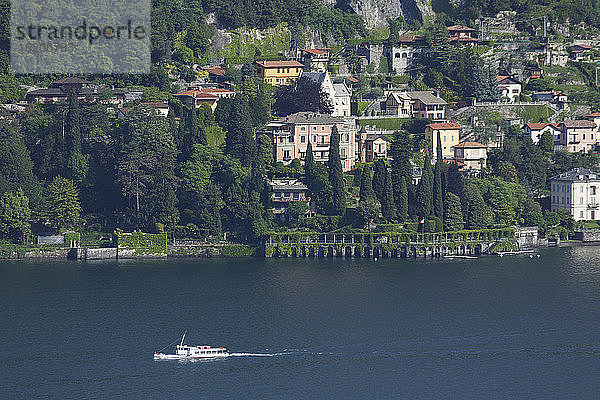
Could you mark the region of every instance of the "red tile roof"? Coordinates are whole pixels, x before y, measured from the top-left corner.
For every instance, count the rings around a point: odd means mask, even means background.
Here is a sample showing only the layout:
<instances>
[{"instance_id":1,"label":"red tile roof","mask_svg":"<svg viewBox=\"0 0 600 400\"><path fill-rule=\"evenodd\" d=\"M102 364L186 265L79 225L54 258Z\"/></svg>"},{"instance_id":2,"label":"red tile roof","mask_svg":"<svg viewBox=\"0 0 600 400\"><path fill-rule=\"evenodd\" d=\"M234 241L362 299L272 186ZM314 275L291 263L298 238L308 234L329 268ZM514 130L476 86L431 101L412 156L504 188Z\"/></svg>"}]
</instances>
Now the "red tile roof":
<instances>
[{"instance_id":1,"label":"red tile roof","mask_svg":"<svg viewBox=\"0 0 600 400\"><path fill-rule=\"evenodd\" d=\"M556 129L559 129L558 125L560 125L557 123L527 123L526 126L530 128L532 130L540 130L546 128L547 126L551 126Z\"/></svg>"},{"instance_id":2,"label":"red tile roof","mask_svg":"<svg viewBox=\"0 0 600 400\"><path fill-rule=\"evenodd\" d=\"M218 76L225 76L226 72L225 68L221 67L207 67L203 69L210 74Z\"/></svg>"},{"instance_id":3,"label":"red tile roof","mask_svg":"<svg viewBox=\"0 0 600 400\"><path fill-rule=\"evenodd\" d=\"M276 61L269 61L266 60L262 61L256 61L255 63L260 66L264 68L271 68L292 67L304 67L304 65L303 64L299 62L294 60Z\"/></svg>"},{"instance_id":4,"label":"red tile roof","mask_svg":"<svg viewBox=\"0 0 600 400\"><path fill-rule=\"evenodd\" d=\"M477 30L466 26L458 25L454 25L446 28L449 31L475 31Z\"/></svg>"},{"instance_id":5,"label":"red tile roof","mask_svg":"<svg viewBox=\"0 0 600 400\"><path fill-rule=\"evenodd\" d=\"M590 117L595 118L600 117L600 112L594 112L592 113L591 113L587 115L586 116L586 117Z\"/></svg>"},{"instance_id":6,"label":"red tile roof","mask_svg":"<svg viewBox=\"0 0 600 400\"><path fill-rule=\"evenodd\" d=\"M486 148L489 146L476 142L467 141L458 144L454 146L451 147L455 148Z\"/></svg>"},{"instance_id":7,"label":"red tile roof","mask_svg":"<svg viewBox=\"0 0 600 400\"><path fill-rule=\"evenodd\" d=\"M190 96L199 99L203 99L218 98L218 93L225 93L229 94L234 93L226 89L218 88L203 88L201 89L192 89L182 92L173 95L176 96Z\"/></svg>"},{"instance_id":8,"label":"red tile roof","mask_svg":"<svg viewBox=\"0 0 600 400\"><path fill-rule=\"evenodd\" d=\"M329 48L321 48L317 49L301 49L301 51L312 54L319 55L325 54L329 54Z\"/></svg>"},{"instance_id":9,"label":"red tile roof","mask_svg":"<svg viewBox=\"0 0 600 400\"><path fill-rule=\"evenodd\" d=\"M459 129L462 127L458 124L453 122L450 122L446 123L434 123L426 125L432 129L439 130Z\"/></svg>"}]
</instances>

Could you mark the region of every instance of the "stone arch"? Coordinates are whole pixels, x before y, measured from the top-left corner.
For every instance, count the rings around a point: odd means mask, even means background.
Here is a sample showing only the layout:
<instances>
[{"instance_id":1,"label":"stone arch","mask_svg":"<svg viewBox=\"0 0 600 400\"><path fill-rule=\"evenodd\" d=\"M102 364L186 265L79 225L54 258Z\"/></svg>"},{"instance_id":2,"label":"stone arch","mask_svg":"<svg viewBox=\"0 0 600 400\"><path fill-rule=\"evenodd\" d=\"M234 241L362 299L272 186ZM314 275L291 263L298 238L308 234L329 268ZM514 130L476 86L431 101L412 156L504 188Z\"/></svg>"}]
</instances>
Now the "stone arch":
<instances>
[{"instance_id":1,"label":"stone arch","mask_svg":"<svg viewBox=\"0 0 600 400\"><path fill-rule=\"evenodd\" d=\"M403 53L402 54L402 58L404 59L408 58L408 54L405 52Z\"/></svg>"},{"instance_id":2,"label":"stone arch","mask_svg":"<svg viewBox=\"0 0 600 400\"><path fill-rule=\"evenodd\" d=\"M396 52L394 58L401 58L401 54L398 52L397 54Z\"/></svg>"},{"instance_id":3,"label":"stone arch","mask_svg":"<svg viewBox=\"0 0 600 400\"><path fill-rule=\"evenodd\" d=\"M350 246L346 246L344 249L344 256L347 257L353 257L352 251L352 247Z\"/></svg>"}]
</instances>

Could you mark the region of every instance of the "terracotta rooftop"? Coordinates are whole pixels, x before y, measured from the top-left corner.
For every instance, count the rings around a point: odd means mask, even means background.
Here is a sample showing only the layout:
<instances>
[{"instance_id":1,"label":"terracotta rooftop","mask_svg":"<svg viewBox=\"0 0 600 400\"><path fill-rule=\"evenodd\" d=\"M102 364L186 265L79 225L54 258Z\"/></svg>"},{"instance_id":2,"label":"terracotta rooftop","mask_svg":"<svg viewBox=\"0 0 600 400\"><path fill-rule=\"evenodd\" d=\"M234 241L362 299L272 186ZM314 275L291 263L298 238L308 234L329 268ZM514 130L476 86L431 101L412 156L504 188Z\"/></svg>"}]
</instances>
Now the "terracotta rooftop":
<instances>
[{"instance_id":1,"label":"terracotta rooftop","mask_svg":"<svg viewBox=\"0 0 600 400\"><path fill-rule=\"evenodd\" d=\"M449 122L445 123L434 123L426 125L432 129L440 130L455 129L459 129L462 127L458 124L453 122Z\"/></svg>"},{"instance_id":2,"label":"terracotta rooftop","mask_svg":"<svg viewBox=\"0 0 600 400\"><path fill-rule=\"evenodd\" d=\"M312 54L318 55L329 54L329 48L320 48L318 49L301 49L301 51Z\"/></svg>"},{"instance_id":3,"label":"terracotta rooftop","mask_svg":"<svg viewBox=\"0 0 600 400\"><path fill-rule=\"evenodd\" d=\"M454 146L451 147L455 148L485 148L489 147L485 145L478 142L466 141L468 142L463 142L458 144Z\"/></svg>"},{"instance_id":4,"label":"terracotta rooftop","mask_svg":"<svg viewBox=\"0 0 600 400\"><path fill-rule=\"evenodd\" d=\"M264 68L271 68L292 67L304 67L304 65L303 64L299 62L294 60L274 61L269 61L266 60L262 61L256 61L255 63L260 66Z\"/></svg>"},{"instance_id":5,"label":"terracotta rooftop","mask_svg":"<svg viewBox=\"0 0 600 400\"><path fill-rule=\"evenodd\" d=\"M207 67L202 69L210 74L218 76L225 76L226 72L225 68L221 67Z\"/></svg>"},{"instance_id":6,"label":"terracotta rooftop","mask_svg":"<svg viewBox=\"0 0 600 400\"><path fill-rule=\"evenodd\" d=\"M526 126L528 127L532 130L539 130L543 129L548 126L551 126L555 128L556 129L558 129L558 124L554 123L527 123Z\"/></svg>"},{"instance_id":7,"label":"terracotta rooftop","mask_svg":"<svg viewBox=\"0 0 600 400\"><path fill-rule=\"evenodd\" d=\"M446 28L449 31L475 31L477 30L466 26L460 25L454 25Z\"/></svg>"},{"instance_id":8,"label":"terracotta rooftop","mask_svg":"<svg viewBox=\"0 0 600 400\"><path fill-rule=\"evenodd\" d=\"M594 112L592 113L591 113L587 115L586 116L586 117L590 117L595 118L600 117L600 112Z\"/></svg>"}]
</instances>

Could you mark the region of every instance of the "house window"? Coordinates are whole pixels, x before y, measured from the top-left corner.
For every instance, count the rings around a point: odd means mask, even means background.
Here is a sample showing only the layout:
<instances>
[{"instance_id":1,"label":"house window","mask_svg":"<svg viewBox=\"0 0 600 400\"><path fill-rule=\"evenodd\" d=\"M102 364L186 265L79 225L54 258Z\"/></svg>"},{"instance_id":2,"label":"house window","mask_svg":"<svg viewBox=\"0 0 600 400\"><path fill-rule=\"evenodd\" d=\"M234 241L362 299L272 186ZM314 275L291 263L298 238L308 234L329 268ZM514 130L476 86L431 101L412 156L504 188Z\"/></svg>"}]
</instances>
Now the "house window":
<instances>
[{"instance_id":1,"label":"house window","mask_svg":"<svg viewBox=\"0 0 600 400\"><path fill-rule=\"evenodd\" d=\"M596 195L596 188L595 186L591 186L590 189L590 195Z\"/></svg>"},{"instance_id":2,"label":"house window","mask_svg":"<svg viewBox=\"0 0 600 400\"><path fill-rule=\"evenodd\" d=\"M304 127L303 125L300 129L301 131L305 131L306 129L305 125Z\"/></svg>"},{"instance_id":3,"label":"house window","mask_svg":"<svg viewBox=\"0 0 600 400\"><path fill-rule=\"evenodd\" d=\"M306 136L302 135L300 138L300 142L303 143L305 143L306 139Z\"/></svg>"},{"instance_id":4,"label":"house window","mask_svg":"<svg viewBox=\"0 0 600 400\"><path fill-rule=\"evenodd\" d=\"M284 150L283 155L283 160L286 161L291 159L290 154L290 150Z\"/></svg>"},{"instance_id":5,"label":"house window","mask_svg":"<svg viewBox=\"0 0 600 400\"><path fill-rule=\"evenodd\" d=\"M580 215L579 216L580 218L584 218L584 214L583 216L584 212L582 211L580 211Z\"/></svg>"},{"instance_id":6,"label":"house window","mask_svg":"<svg viewBox=\"0 0 600 400\"><path fill-rule=\"evenodd\" d=\"M316 144L317 140L317 135L313 135L313 142L315 142Z\"/></svg>"},{"instance_id":7,"label":"house window","mask_svg":"<svg viewBox=\"0 0 600 400\"><path fill-rule=\"evenodd\" d=\"M298 192L294 192L293 195L293 199L295 200L299 200L299 194Z\"/></svg>"}]
</instances>

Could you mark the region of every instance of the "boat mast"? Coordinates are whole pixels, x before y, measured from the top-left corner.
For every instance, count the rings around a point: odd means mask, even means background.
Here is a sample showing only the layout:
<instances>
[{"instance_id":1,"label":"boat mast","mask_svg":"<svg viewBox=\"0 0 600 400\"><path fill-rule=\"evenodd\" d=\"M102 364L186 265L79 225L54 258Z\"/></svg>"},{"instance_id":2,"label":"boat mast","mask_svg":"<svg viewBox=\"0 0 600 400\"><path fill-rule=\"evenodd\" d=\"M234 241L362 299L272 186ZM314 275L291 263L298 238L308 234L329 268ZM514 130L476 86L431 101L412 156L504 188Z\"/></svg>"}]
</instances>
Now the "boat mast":
<instances>
[{"instance_id":1,"label":"boat mast","mask_svg":"<svg viewBox=\"0 0 600 400\"><path fill-rule=\"evenodd\" d=\"M184 339L187 332L187 330L186 330L183 335L181 341L180 346L183 346L184 342Z\"/></svg>"}]
</instances>

